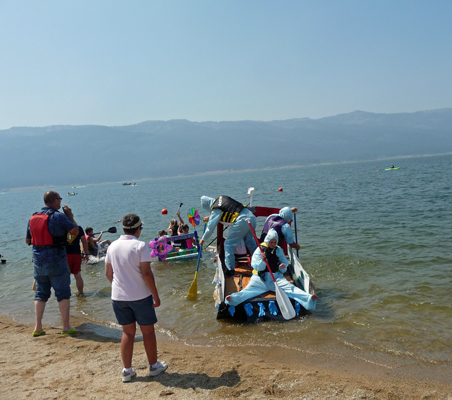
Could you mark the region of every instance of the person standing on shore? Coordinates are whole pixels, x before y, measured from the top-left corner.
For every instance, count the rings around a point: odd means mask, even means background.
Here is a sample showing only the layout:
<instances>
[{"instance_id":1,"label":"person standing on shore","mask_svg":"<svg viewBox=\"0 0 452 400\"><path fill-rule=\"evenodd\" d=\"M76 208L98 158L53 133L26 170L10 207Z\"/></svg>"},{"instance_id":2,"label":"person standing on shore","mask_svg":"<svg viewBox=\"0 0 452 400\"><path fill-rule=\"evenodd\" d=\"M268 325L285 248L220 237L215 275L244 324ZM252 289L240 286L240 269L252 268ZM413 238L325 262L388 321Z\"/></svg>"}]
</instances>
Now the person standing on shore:
<instances>
[{"instance_id":1,"label":"person standing on shore","mask_svg":"<svg viewBox=\"0 0 452 400\"><path fill-rule=\"evenodd\" d=\"M59 212L62 198L56 191L49 191L44 194L45 207L31 217L29 221L25 240L28 245L33 245L34 278L36 283L35 304L35 312L36 324L32 336L41 336L46 333L42 326L42 320L47 300L49 299L53 288L58 302L63 324L62 334L71 334L76 332L70 324L70 299L71 295L70 284L70 273L67 260L66 245L68 232L72 235L78 235L78 227L74 220L72 210L66 205L62 206L64 214Z\"/></svg>"},{"instance_id":2,"label":"person standing on shore","mask_svg":"<svg viewBox=\"0 0 452 400\"><path fill-rule=\"evenodd\" d=\"M123 364L122 377L122 382L129 382L136 375L136 371L132 367L132 360L136 328L136 323L140 324L145 349L149 364L149 376L156 376L167 369L167 363L157 360L157 345L154 326L157 320L154 308L160 307L160 301L153 274L150 266L151 258L149 249L146 243L138 240L144 225L137 214L129 214L123 217L123 228L124 234L110 245L107 251L105 262L105 273L112 286L112 304L118 322L123 328L121 343L121 355Z\"/></svg>"},{"instance_id":3,"label":"person standing on shore","mask_svg":"<svg viewBox=\"0 0 452 400\"><path fill-rule=\"evenodd\" d=\"M84 255L85 261L89 260L88 248L88 244L82 227L78 225L78 235L74 236L70 233L68 233L66 246L67 258L68 263L71 274L73 274L76 282L76 286L79 293L81 296L83 293L84 283L81 274L81 269L82 257L81 253L80 242L82 243L84 251Z\"/></svg>"}]
</instances>

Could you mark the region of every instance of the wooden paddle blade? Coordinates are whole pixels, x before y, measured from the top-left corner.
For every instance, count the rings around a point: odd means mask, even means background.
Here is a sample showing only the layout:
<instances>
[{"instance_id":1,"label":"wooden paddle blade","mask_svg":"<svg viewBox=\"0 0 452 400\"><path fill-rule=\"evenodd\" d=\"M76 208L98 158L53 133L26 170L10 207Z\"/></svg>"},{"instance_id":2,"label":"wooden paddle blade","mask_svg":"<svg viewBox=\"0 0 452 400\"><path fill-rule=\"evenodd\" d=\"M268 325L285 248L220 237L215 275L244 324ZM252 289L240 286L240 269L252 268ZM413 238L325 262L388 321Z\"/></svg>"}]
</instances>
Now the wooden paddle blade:
<instances>
[{"instance_id":1,"label":"wooden paddle blade","mask_svg":"<svg viewBox=\"0 0 452 400\"><path fill-rule=\"evenodd\" d=\"M189 289L189 291L187 297L189 299L193 299L197 298L197 272L196 270L194 279Z\"/></svg>"},{"instance_id":2,"label":"wooden paddle blade","mask_svg":"<svg viewBox=\"0 0 452 400\"><path fill-rule=\"evenodd\" d=\"M294 318L296 315L296 313L292 304L286 293L282 290L281 290L277 284L275 284L275 288L276 298L278 305L281 311L282 316L287 320Z\"/></svg>"}]
</instances>

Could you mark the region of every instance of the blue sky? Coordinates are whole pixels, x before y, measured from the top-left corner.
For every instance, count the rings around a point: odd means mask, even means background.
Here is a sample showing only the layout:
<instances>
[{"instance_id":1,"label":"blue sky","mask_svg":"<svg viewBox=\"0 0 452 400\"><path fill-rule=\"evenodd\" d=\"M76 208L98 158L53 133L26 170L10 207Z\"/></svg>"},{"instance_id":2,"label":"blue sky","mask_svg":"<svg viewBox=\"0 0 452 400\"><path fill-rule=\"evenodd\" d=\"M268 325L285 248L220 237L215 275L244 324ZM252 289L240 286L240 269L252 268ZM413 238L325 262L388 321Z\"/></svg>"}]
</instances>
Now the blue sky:
<instances>
[{"instance_id":1,"label":"blue sky","mask_svg":"<svg viewBox=\"0 0 452 400\"><path fill-rule=\"evenodd\" d=\"M245 0L177 1L126 0L120 1L43 1L0 0L0 130L16 126L42 126L64 124L128 125L148 120L188 119L192 121L261 120L300 118L317 118L360 110L374 112L393 113L452 107L452 1L364 1L249 1Z\"/></svg>"}]
</instances>

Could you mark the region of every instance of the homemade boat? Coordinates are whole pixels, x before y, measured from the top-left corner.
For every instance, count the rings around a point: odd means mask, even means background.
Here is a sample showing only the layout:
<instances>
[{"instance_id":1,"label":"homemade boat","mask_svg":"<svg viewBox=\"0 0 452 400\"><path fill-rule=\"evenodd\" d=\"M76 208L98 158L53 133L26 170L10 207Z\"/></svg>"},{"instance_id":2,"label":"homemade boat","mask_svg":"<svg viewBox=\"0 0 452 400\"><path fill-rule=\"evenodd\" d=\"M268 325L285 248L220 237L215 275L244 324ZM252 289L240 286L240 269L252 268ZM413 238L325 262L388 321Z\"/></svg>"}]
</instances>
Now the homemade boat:
<instances>
[{"instance_id":1,"label":"homemade boat","mask_svg":"<svg viewBox=\"0 0 452 400\"><path fill-rule=\"evenodd\" d=\"M166 253L166 258L164 261L168 260L175 261L186 260L196 258L198 258L199 250L200 248L198 235L196 231L193 233L171 236L166 237L166 241L172 245L176 244L182 240L190 239L194 239L196 244L193 248L189 249L181 249L179 252L173 251ZM154 240L156 241L159 239L157 238ZM202 252L201 255L202 258Z\"/></svg>"},{"instance_id":2,"label":"homemade boat","mask_svg":"<svg viewBox=\"0 0 452 400\"><path fill-rule=\"evenodd\" d=\"M224 248L223 225L218 223L217 230L217 250L214 262L216 265L214 298L217 309L217 319L231 318L251 322L268 319L281 321L285 320L278 305L275 292L268 291L235 306L231 306L225 303L226 296L245 289L251 278L253 269L251 266L251 260L252 254L246 248L246 254L236 254L235 276L230 277L226 277L225 255ZM287 271L284 275L287 280L302 290L316 298L314 291L314 284L310 281L310 277L303 268L298 258L284 240L281 247L289 261L289 265ZM253 207L255 216L266 218L272 214L278 214L280 209L276 208L262 207ZM310 312L293 299L289 299L295 310L297 316L303 316ZM277 309L276 315L269 310L274 310L275 304Z\"/></svg>"}]
</instances>

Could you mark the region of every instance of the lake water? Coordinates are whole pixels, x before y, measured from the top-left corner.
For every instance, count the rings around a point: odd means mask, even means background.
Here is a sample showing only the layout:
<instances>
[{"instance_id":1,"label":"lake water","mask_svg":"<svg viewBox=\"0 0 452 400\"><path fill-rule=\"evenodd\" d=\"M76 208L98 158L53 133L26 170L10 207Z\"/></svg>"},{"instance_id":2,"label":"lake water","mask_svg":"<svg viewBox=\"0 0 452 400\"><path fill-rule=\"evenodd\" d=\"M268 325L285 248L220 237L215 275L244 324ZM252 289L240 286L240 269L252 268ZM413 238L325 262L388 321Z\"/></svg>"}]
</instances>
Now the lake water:
<instances>
[{"instance_id":1,"label":"lake water","mask_svg":"<svg viewBox=\"0 0 452 400\"><path fill-rule=\"evenodd\" d=\"M128 213L138 213L145 223L141 239L147 242L154 239L158 230L166 227L181 202L184 220L189 209L195 207L204 215L200 208L200 195L216 197L224 193L248 204L247 188L255 187L254 205L279 207L298 206L297 228L301 262L316 285L317 309L305 318L282 323L274 322L252 324L217 321L213 299L214 255L205 251L198 277L199 299L191 302L185 298L195 275L196 261L152 263L162 303L157 310L159 331L175 340L201 346L270 344L277 340L293 350L313 349L317 352L349 354L359 358L385 364L390 358L452 365L452 258L451 254L452 232L451 169L452 155L441 156L396 159L400 170L385 171L389 162L378 161L272 170L236 172L185 178L160 179L138 182L136 187L113 183L75 188L67 187L55 188L73 210L77 223L83 227L93 226L96 233L116 225L119 234L105 234L104 238L115 240L119 235L121 224L116 222ZM18 321L34 323L31 250L24 242L27 222L33 212L42 208L43 189L0 193L0 252L8 262L0 266L0 315L11 315ZM82 266L86 296L71 298L71 313L105 325L116 326L110 300L110 285L104 274L104 264ZM51 296L44 317L44 325L60 323L55 298ZM67 192L77 191L78 196L66 197ZM168 216L161 215L162 208L168 208ZM74 280L71 287L76 292Z\"/></svg>"}]
</instances>

